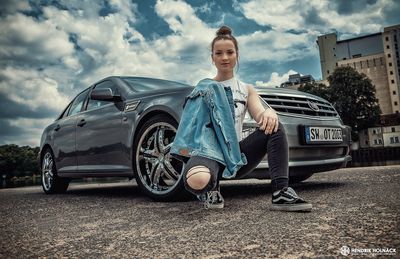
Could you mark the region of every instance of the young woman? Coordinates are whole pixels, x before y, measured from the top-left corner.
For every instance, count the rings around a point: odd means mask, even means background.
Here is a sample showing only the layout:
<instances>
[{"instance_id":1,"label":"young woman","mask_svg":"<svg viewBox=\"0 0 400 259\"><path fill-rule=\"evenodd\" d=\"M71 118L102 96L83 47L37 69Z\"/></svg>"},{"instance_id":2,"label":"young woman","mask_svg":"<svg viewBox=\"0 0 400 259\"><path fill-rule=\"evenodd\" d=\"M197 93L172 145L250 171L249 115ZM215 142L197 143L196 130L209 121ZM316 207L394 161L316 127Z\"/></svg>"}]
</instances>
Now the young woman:
<instances>
[{"instance_id":1,"label":"young woman","mask_svg":"<svg viewBox=\"0 0 400 259\"><path fill-rule=\"evenodd\" d=\"M271 108L264 108L256 91L253 87L240 81L235 77L234 70L237 65L239 56L238 44L229 27L221 26L211 44L211 56L213 63L217 69L217 75L212 79L205 79L199 82L193 91L187 98L179 127L170 153L186 163L183 178L186 189L196 195L203 201L206 208L224 208L224 200L221 194L218 182L221 177L226 178L240 177L252 171L261 161L267 152L272 187L273 189L271 210L296 211L311 211L312 205L299 197L292 188L288 187L288 146L285 131L275 111ZM244 116L247 110L259 125L259 129L254 132L244 139L241 139Z\"/></svg>"}]
</instances>

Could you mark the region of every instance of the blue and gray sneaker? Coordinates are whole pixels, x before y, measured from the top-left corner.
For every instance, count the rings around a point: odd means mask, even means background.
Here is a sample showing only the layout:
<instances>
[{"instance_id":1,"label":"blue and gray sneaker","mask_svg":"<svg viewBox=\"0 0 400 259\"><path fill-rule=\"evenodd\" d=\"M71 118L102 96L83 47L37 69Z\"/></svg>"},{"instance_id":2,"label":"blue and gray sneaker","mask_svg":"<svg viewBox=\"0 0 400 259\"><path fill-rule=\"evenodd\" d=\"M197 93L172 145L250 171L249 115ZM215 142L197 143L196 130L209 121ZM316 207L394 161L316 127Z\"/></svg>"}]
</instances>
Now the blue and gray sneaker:
<instances>
[{"instance_id":1,"label":"blue and gray sneaker","mask_svg":"<svg viewBox=\"0 0 400 259\"><path fill-rule=\"evenodd\" d=\"M281 190L275 191L272 196L272 205L271 210L284 211L301 211L308 212L312 210L312 204L305 201L297 195L295 191L290 187L286 187Z\"/></svg>"},{"instance_id":2,"label":"blue and gray sneaker","mask_svg":"<svg viewBox=\"0 0 400 259\"><path fill-rule=\"evenodd\" d=\"M197 196L199 200L203 202L205 209L220 209L224 208L224 200L220 192L220 188L218 186L217 190L206 192L205 194L199 195Z\"/></svg>"}]
</instances>

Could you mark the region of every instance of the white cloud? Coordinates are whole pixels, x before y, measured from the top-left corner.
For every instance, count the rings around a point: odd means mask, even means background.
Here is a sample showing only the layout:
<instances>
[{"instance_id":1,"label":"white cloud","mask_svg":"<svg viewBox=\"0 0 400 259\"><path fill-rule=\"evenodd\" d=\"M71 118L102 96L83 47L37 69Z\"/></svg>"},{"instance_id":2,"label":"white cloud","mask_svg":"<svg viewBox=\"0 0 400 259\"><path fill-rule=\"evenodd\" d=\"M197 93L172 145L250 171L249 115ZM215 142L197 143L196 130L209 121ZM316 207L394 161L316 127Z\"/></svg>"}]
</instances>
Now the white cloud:
<instances>
[{"instance_id":1,"label":"white cloud","mask_svg":"<svg viewBox=\"0 0 400 259\"><path fill-rule=\"evenodd\" d=\"M39 22L30 17L17 13L18 14L8 16L0 20L0 57L3 59L21 59L33 62L38 62L55 63L59 58L68 56L70 59L74 50L73 45L69 40L66 32L60 30L48 21Z\"/></svg>"},{"instance_id":2,"label":"white cloud","mask_svg":"<svg viewBox=\"0 0 400 259\"><path fill-rule=\"evenodd\" d=\"M261 81L256 81L256 86L261 87L271 87L280 86L281 83L288 81L289 77L289 75L296 74L297 74L297 72L293 70L289 70L287 73L280 75L276 72L271 73L271 75L269 81L265 82Z\"/></svg>"},{"instance_id":3,"label":"white cloud","mask_svg":"<svg viewBox=\"0 0 400 259\"><path fill-rule=\"evenodd\" d=\"M58 89L58 82L51 78L47 77L40 72L30 69L8 67L0 71L0 77L3 79L0 83L0 93L4 94L10 99L18 103L30 106L34 111L40 107L46 107L52 110L60 110L68 103L69 99L68 97L60 93Z\"/></svg>"},{"instance_id":4,"label":"white cloud","mask_svg":"<svg viewBox=\"0 0 400 259\"><path fill-rule=\"evenodd\" d=\"M281 31L284 30L298 28L301 24L303 19L296 9L296 3L299 1L293 0L284 0L286 1L274 0L267 1L259 0L253 0L248 2L241 4L244 14L247 18L252 19L261 25L265 25L272 26L273 29Z\"/></svg>"},{"instance_id":5,"label":"white cloud","mask_svg":"<svg viewBox=\"0 0 400 259\"><path fill-rule=\"evenodd\" d=\"M278 62L285 62L302 58L306 56L315 55L318 53L317 47L315 43L315 38L313 34L294 34L290 33L273 31L262 32L258 31L251 34L238 37L238 41L240 45L240 56L242 61L249 61L268 60Z\"/></svg>"},{"instance_id":6,"label":"white cloud","mask_svg":"<svg viewBox=\"0 0 400 259\"><path fill-rule=\"evenodd\" d=\"M394 5L394 0L378 0L374 4L362 6L362 11L352 13L348 15L339 14L331 5L335 4L330 1L310 0L305 5L302 1L290 0L283 1L277 0L272 0L268 1L260 0L253 0L240 4L244 14L249 19L251 19L261 25L271 26L274 30L279 31L297 30L298 31L317 31L321 34L325 33L334 29L342 33L349 33L356 35L364 32L369 33L372 31L379 31L382 27L385 18L382 12L382 8L389 5Z\"/></svg>"}]
</instances>

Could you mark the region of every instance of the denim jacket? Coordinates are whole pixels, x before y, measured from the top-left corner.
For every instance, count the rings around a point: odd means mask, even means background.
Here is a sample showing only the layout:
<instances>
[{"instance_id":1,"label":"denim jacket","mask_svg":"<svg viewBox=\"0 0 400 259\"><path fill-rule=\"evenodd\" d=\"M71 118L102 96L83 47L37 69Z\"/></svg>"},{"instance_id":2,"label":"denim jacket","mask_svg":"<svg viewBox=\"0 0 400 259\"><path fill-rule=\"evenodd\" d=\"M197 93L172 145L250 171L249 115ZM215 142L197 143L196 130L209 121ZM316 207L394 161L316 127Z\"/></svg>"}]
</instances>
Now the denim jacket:
<instances>
[{"instance_id":1,"label":"denim jacket","mask_svg":"<svg viewBox=\"0 0 400 259\"><path fill-rule=\"evenodd\" d=\"M224 86L216 81L209 79L201 80L191 93L187 96L182 116L174 141L171 148L171 155L181 160L188 158L194 155L208 158L217 161L226 166L222 176L225 178L231 178L235 177L236 173L242 166L247 164L247 160L244 154L241 153L234 124L234 105L232 92L230 88Z\"/></svg>"}]
</instances>

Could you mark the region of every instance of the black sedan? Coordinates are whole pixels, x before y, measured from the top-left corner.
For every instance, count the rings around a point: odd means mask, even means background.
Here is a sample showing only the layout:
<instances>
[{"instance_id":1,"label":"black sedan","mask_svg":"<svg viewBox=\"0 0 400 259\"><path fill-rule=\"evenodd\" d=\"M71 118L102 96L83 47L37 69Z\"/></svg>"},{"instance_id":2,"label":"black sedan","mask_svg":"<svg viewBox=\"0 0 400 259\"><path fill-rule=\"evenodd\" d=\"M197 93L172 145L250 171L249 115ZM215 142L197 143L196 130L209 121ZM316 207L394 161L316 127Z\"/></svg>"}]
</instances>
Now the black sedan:
<instances>
[{"instance_id":1,"label":"black sedan","mask_svg":"<svg viewBox=\"0 0 400 259\"><path fill-rule=\"evenodd\" d=\"M51 125L47 126L42 135L40 146L40 159L43 189L46 194L65 192L72 178L96 177L120 177L135 178L142 191L154 199L163 200L178 197L184 189L181 179L183 163L170 156L169 151L174 138L183 108L185 97L192 91L193 86L171 81L150 78L114 76L103 79L78 94ZM344 167L349 159L350 129L342 124L340 118L332 106L325 100L315 96L295 91L269 88L259 91L265 106L271 106L276 110L288 134L290 153L290 173L292 181L301 181L309 177L314 173ZM267 158L251 173L246 177L269 178ZM244 137L257 127L255 122L249 117L245 121ZM323 132L335 132L334 136L329 136Z\"/></svg>"}]
</instances>

